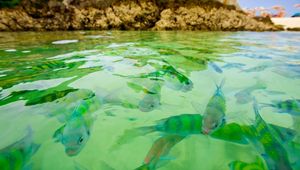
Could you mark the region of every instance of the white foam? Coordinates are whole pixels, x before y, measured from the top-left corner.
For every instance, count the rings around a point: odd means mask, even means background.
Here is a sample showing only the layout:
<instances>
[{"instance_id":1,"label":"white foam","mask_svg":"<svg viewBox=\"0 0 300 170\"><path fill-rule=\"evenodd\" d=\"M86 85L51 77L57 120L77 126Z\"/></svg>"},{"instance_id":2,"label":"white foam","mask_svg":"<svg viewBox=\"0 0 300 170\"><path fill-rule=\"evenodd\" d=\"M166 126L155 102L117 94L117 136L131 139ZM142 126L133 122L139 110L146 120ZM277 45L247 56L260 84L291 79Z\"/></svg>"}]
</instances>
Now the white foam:
<instances>
[{"instance_id":1,"label":"white foam","mask_svg":"<svg viewBox=\"0 0 300 170\"><path fill-rule=\"evenodd\" d=\"M114 38L112 36L108 36L98 35L88 35L90 36L86 36L86 38L94 39L107 38Z\"/></svg>"},{"instance_id":2,"label":"white foam","mask_svg":"<svg viewBox=\"0 0 300 170\"><path fill-rule=\"evenodd\" d=\"M114 43L110 44L107 48L116 48L121 47L132 46L136 44L137 43L132 43L128 42L130 43Z\"/></svg>"},{"instance_id":3,"label":"white foam","mask_svg":"<svg viewBox=\"0 0 300 170\"><path fill-rule=\"evenodd\" d=\"M14 49L8 49L4 51L8 52L16 52L18 50Z\"/></svg>"},{"instance_id":4,"label":"white foam","mask_svg":"<svg viewBox=\"0 0 300 170\"><path fill-rule=\"evenodd\" d=\"M67 44L72 43L76 43L80 40L58 40L60 41L55 41L51 43L53 44L57 44L55 45L62 44Z\"/></svg>"}]
</instances>

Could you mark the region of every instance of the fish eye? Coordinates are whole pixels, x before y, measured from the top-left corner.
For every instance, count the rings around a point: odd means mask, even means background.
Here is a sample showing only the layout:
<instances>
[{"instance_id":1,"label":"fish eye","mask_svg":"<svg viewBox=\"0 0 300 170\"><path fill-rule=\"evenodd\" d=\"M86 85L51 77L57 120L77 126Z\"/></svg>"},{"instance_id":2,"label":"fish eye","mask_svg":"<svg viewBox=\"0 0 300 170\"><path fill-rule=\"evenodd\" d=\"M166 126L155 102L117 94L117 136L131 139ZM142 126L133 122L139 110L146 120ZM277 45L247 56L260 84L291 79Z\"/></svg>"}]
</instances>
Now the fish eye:
<instances>
[{"instance_id":1,"label":"fish eye","mask_svg":"<svg viewBox=\"0 0 300 170\"><path fill-rule=\"evenodd\" d=\"M78 142L80 145L83 141L83 137L81 136L78 141Z\"/></svg>"}]
</instances>

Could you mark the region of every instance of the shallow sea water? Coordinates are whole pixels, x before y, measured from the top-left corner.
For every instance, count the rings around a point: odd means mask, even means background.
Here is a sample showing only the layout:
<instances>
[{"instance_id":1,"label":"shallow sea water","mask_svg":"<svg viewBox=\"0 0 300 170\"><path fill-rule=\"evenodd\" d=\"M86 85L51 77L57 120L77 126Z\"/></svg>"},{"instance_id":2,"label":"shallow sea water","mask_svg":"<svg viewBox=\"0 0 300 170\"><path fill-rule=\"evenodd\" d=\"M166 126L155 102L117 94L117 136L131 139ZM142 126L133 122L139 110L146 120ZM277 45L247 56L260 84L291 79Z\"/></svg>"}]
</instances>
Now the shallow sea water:
<instances>
[{"instance_id":1,"label":"shallow sea water","mask_svg":"<svg viewBox=\"0 0 300 170\"><path fill-rule=\"evenodd\" d=\"M0 169L37 169L50 170L54 169L105 170L150 169L175 170L214 170L239 169L243 166L251 166L255 169L300 169L300 163L300 67L300 33L288 32L267 32L263 33L245 32L127 32L113 31L109 32L87 31L76 32L51 32L37 33L31 32L9 33L0 33ZM224 83L221 90L226 102L226 109L223 124L214 129L208 134L202 133L202 118L210 100L215 93L216 87L223 81ZM279 108L263 107L276 101L288 101L294 101L286 112L280 112ZM265 127L254 126L258 120L253 109L253 100L258 102L258 109L262 121L266 123ZM258 136L248 137L243 129L250 126L257 131ZM244 164L240 167L232 166L234 162ZM273 153L269 152L267 148L274 148ZM212 107L220 110L218 105ZM258 132L259 128L266 129Z\"/></svg>"}]
</instances>

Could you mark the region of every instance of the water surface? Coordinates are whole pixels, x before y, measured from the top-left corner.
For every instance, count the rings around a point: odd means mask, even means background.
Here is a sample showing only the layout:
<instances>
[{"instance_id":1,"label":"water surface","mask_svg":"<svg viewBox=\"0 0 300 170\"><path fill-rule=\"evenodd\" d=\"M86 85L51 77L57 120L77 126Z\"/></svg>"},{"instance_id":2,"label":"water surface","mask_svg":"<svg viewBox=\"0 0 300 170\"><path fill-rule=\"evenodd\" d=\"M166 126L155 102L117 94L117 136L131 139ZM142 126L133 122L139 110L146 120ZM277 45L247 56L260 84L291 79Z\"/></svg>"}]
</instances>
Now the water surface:
<instances>
[{"instance_id":1,"label":"water surface","mask_svg":"<svg viewBox=\"0 0 300 170\"><path fill-rule=\"evenodd\" d=\"M288 112L280 112L279 108L263 107L275 101L300 100L300 34L291 32L266 33L238 32L234 33L216 32L113 32L83 31L82 32L8 33L0 33L0 149L0 166L5 167L28 167L32 169L102 169L106 170L136 169L144 164L152 169L176 169L205 170L238 169L233 166L234 161L247 164L254 164L262 169L276 168L275 162L279 162L266 151L268 146L277 142L287 155L278 154L274 148L275 155L288 159L282 164L287 168L299 169L300 162L296 155L300 152L300 117L300 102L293 105ZM223 123L209 134L203 134L201 125L208 103L223 79L224 84L221 90L226 101L226 110ZM246 127L254 126L257 119L252 106L254 98L258 101L260 117L269 126L284 129L279 134L266 130L268 135L273 136L265 146L259 136L251 137L247 136L242 129ZM184 131L185 121L190 121L189 126ZM176 123L162 124L170 119ZM156 125L152 130L145 128Z\"/></svg>"}]
</instances>

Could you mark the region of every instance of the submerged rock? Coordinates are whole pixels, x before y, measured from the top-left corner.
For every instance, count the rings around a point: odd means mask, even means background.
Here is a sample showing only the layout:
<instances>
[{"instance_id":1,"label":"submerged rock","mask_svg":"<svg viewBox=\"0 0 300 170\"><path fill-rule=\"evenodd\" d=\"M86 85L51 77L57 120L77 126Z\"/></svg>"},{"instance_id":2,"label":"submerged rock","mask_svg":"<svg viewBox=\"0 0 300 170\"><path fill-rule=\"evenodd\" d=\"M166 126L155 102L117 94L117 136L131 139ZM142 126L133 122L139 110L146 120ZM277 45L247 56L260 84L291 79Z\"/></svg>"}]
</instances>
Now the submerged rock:
<instances>
[{"instance_id":1,"label":"submerged rock","mask_svg":"<svg viewBox=\"0 0 300 170\"><path fill-rule=\"evenodd\" d=\"M53 30L81 30L85 29L102 30L114 29L121 30L210 30L217 31L221 30L228 31L246 30L255 31L274 31L283 29L271 23L268 19L259 19L248 16L242 11L239 10L239 6L233 1L229 3L231 6L224 5L218 1L208 0L138 0L134 1L130 0L113 1L95 0L78 1L70 0L45 0L41 1L35 0L24 0L14 8L4 8L0 9L0 31L21 31L32 30L36 31Z\"/></svg>"}]
</instances>

